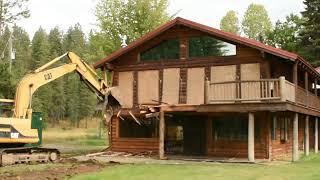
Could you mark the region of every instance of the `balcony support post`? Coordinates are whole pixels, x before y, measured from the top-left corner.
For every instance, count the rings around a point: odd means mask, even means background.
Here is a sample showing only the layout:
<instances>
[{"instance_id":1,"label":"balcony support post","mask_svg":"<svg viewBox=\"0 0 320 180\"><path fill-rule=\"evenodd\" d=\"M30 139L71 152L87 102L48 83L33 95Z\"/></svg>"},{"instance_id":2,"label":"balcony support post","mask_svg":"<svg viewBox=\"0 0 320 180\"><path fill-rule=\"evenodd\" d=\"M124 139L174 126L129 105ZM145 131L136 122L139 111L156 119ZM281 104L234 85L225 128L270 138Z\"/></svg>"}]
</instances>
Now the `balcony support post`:
<instances>
[{"instance_id":1,"label":"balcony support post","mask_svg":"<svg viewBox=\"0 0 320 180\"><path fill-rule=\"evenodd\" d=\"M285 89L285 77L283 76L282 75L279 79L280 93L280 100L282 101L286 101L286 97L285 92L286 94Z\"/></svg>"},{"instance_id":2,"label":"balcony support post","mask_svg":"<svg viewBox=\"0 0 320 180\"><path fill-rule=\"evenodd\" d=\"M254 128L255 130L254 125L254 114L250 112L248 115L248 161L251 162L255 162L255 158L254 145Z\"/></svg>"},{"instance_id":3,"label":"balcony support post","mask_svg":"<svg viewBox=\"0 0 320 180\"><path fill-rule=\"evenodd\" d=\"M209 96L210 98L209 93L210 95L210 81L207 79L205 82L204 95L204 99L205 97L204 102L205 104L209 104L210 102Z\"/></svg>"}]
</instances>

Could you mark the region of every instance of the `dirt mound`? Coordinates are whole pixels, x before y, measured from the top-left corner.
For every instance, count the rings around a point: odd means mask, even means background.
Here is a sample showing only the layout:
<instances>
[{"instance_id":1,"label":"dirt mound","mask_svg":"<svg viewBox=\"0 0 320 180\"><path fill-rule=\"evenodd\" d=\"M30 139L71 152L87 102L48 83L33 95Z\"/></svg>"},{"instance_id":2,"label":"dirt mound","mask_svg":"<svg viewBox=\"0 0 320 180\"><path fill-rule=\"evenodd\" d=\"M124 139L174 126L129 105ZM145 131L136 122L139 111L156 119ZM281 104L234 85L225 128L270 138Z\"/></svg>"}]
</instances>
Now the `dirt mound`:
<instances>
[{"instance_id":1,"label":"dirt mound","mask_svg":"<svg viewBox=\"0 0 320 180\"><path fill-rule=\"evenodd\" d=\"M102 164L92 160L87 161L83 162L76 162L73 160L62 160L63 165L60 168L60 166L40 171L31 171L33 170L23 171L24 172L18 174L14 174L9 172L6 172L0 175L0 179L17 180L17 179L22 180L32 180L36 179L38 180L59 179L63 179L74 176L78 174L80 174L99 171L100 170L104 167L108 165Z\"/></svg>"}]
</instances>

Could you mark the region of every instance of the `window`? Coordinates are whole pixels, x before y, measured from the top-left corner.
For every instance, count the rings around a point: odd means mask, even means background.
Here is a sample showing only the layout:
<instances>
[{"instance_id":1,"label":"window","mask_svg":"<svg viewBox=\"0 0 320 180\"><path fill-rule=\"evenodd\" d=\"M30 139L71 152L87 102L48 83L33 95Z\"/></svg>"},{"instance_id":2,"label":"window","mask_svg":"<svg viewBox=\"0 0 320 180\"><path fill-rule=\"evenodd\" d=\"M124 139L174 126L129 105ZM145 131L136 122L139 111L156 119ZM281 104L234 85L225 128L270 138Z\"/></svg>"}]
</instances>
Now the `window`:
<instances>
[{"instance_id":1,"label":"window","mask_svg":"<svg viewBox=\"0 0 320 180\"><path fill-rule=\"evenodd\" d=\"M243 141L247 141L248 137L248 117L244 116L242 117L233 116L235 117L223 117L215 118L212 123L213 127L212 126L213 132L213 136L215 140L232 140ZM260 138L260 130L259 121L255 120L255 138L258 139Z\"/></svg>"},{"instance_id":2,"label":"window","mask_svg":"<svg viewBox=\"0 0 320 180\"><path fill-rule=\"evenodd\" d=\"M158 137L158 120L156 119L139 119L139 121L141 124L140 126L135 120L126 118L125 120L118 120L119 122L119 137L128 138L154 138Z\"/></svg>"},{"instance_id":3,"label":"window","mask_svg":"<svg viewBox=\"0 0 320 180\"><path fill-rule=\"evenodd\" d=\"M281 142L285 142L288 141L289 137L290 118L289 116L284 114L279 114L281 115L274 115L272 122L272 130L271 132L272 140L276 140L277 138L277 132L279 133L280 131L280 140Z\"/></svg>"},{"instance_id":4,"label":"window","mask_svg":"<svg viewBox=\"0 0 320 180\"><path fill-rule=\"evenodd\" d=\"M220 56L229 56L236 55L236 46L232 44L207 36L202 36L204 37L197 37L189 38L189 57L201 57Z\"/></svg>"},{"instance_id":5,"label":"window","mask_svg":"<svg viewBox=\"0 0 320 180\"><path fill-rule=\"evenodd\" d=\"M180 44L179 39L169 39L171 40L166 40L161 43L158 45L150 49L145 51L140 54L140 60L143 61L151 61L166 60L179 59L180 55Z\"/></svg>"},{"instance_id":6,"label":"window","mask_svg":"<svg viewBox=\"0 0 320 180\"><path fill-rule=\"evenodd\" d=\"M248 130L248 123L247 119L243 118L231 117L220 117L222 118L217 118L213 120L214 138L214 139L218 140L219 139L238 140L247 140Z\"/></svg>"},{"instance_id":7,"label":"window","mask_svg":"<svg viewBox=\"0 0 320 180\"><path fill-rule=\"evenodd\" d=\"M290 121L288 117L284 116L285 117L280 117L279 119L280 123L279 121L280 125L280 140L281 142L285 142L288 141L288 136L289 132L288 134L289 129L288 126Z\"/></svg>"}]
</instances>

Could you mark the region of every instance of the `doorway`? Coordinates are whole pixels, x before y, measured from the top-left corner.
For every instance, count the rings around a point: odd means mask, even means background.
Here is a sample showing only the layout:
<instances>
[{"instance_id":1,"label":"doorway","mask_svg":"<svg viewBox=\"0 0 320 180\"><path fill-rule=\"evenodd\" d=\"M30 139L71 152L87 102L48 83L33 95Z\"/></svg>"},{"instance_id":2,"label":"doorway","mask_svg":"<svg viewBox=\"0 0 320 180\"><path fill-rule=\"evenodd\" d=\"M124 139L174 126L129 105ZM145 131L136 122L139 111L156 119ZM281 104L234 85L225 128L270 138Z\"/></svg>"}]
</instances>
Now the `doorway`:
<instances>
[{"instance_id":1,"label":"doorway","mask_svg":"<svg viewBox=\"0 0 320 180\"><path fill-rule=\"evenodd\" d=\"M206 155L207 149L207 130L206 125L207 119L205 116L185 115L176 115L169 119L168 118L166 129L165 148L167 154L177 155L200 156Z\"/></svg>"}]
</instances>

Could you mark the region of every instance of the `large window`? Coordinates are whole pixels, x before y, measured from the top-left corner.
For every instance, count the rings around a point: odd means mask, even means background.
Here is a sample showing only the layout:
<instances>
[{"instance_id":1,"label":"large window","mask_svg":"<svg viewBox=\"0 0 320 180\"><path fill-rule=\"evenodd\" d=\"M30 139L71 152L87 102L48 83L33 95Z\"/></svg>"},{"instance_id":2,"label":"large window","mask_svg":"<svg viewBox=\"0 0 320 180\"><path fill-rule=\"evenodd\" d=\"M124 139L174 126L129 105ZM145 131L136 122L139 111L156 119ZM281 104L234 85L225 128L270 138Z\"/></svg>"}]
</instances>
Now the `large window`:
<instances>
[{"instance_id":1,"label":"large window","mask_svg":"<svg viewBox=\"0 0 320 180\"><path fill-rule=\"evenodd\" d=\"M154 47L141 53L140 56L140 60L143 61L149 61L166 60L179 59L180 53L180 46L179 39L169 39L171 40L166 40Z\"/></svg>"},{"instance_id":2,"label":"large window","mask_svg":"<svg viewBox=\"0 0 320 180\"><path fill-rule=\"evenodd\" d=\"M131 119L126 119L124 120L119 120L119 136L125 138L154 138L158 137L158 120L156 119L139 119L140 126L135 120Z\"/></svg>"},{"instance_id":3,"label":"large window","mask_svg":"<svg viewBox=\"0 0 320 180\"><path fill-rule=\"evenodd\" d=\"M239 141L247 141L248 137L248 117L244 116L233 116L231 117L220 117L214 118L212 125L213 132L213 136L215 140L227 140L234 141L232 140ZM259 139L260 135L260 129L258 121L255 121L255 138Z\"/></svg>"},{"instance_id":4,"label":"large window","mask_svg":"<svg viewBox=\"0 0 320 180\"><path fill-rule=\"evenodd\" d=\"M189 57L201 57L220 56L229 56L236 55L236 46L232 44L222 41L208 36L205 36L201 37L195 37L189 38Z\"/></svg>"},{"instance_id":5,"label":"large window","mask_svg":"<svg viewBox=\"0 0 320 180\"><path fill-rule=\"evenodd\" d=\"M272 122L272 132L271 130L272 136L272 140L277 140L277 137L280 137L280 141L283 143L287 142L289 139L289 134L290 120L290 116L289 116L285 114L276 114L278 115L274 115ZM276 134L279 133L281 134Z\"/></svg>"}]
</instances>

